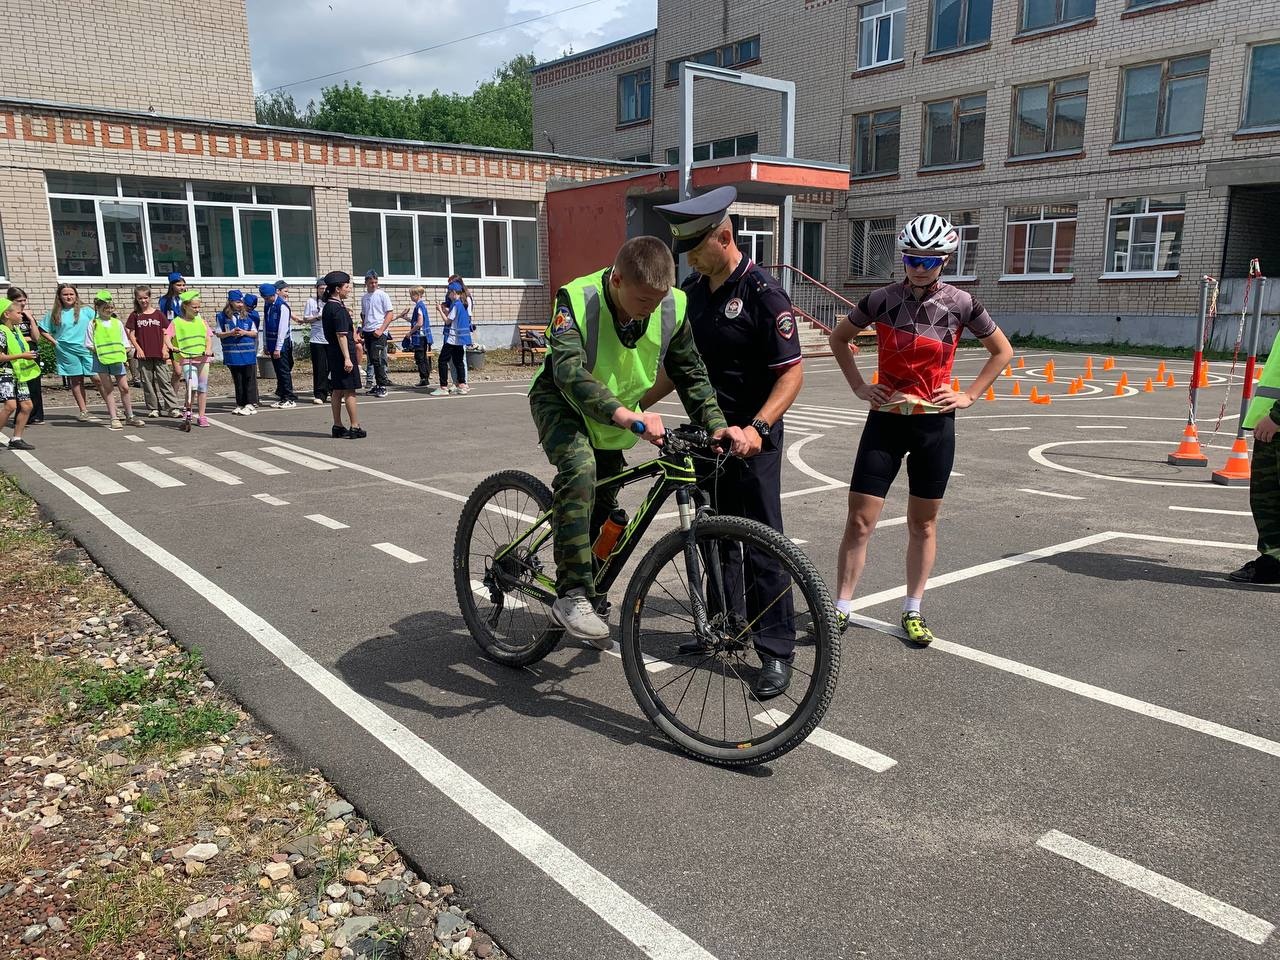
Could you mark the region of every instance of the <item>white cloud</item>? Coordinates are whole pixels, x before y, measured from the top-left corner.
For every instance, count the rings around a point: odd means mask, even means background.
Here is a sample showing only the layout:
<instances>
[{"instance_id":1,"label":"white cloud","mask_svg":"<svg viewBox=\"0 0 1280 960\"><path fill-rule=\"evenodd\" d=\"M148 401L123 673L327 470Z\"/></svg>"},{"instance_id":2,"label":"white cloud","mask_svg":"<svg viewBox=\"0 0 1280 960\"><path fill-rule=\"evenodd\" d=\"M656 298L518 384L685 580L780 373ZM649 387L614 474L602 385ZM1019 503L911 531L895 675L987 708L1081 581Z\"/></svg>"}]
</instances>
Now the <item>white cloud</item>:
<instances>
[{"instance_id":1,"label":"white cloud","mask_svg":"<svg viewBox=\"0 0 1280 960\"><path fill-rule=\"evenodd\" d=\"M301 108L326 86L359 80L366 89L381 89L394 93L469 92L504 62L531 50L540 61L554 59L568 49L580 51L653 28L656 18L656 0L599 0L577 10L555 13L584 0L441 0L428 4L396 0L295 0L287 4L274 0L247 0L253 75L257 92L487 31L544 14L554 14L523 26L511 27L420 54L288 87Z\"/></svg>"}]
</instances>

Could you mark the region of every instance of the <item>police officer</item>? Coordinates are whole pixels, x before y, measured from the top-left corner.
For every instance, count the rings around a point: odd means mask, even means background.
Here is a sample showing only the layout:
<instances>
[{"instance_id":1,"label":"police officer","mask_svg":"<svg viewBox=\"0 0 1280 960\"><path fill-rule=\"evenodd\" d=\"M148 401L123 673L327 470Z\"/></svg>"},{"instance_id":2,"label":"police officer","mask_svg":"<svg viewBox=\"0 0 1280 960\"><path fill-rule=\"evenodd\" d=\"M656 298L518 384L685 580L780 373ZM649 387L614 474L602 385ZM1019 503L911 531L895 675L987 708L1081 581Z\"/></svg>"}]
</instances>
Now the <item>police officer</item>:
<instances>
[{"instance_id":1,"label":"police officer","mask_svg":"<svg viewBox=\"0 0 1280 960\"><path fill-rule=\"evenodd\" d=\"M739 251L727 209L738 198L734 187L721 187L689 200L654 208L669 222L676 256L682 253L695 272L681 284L688 298L688 315L696 342L729 425L742 427L748 443L745 460L729 460L718 474L707 472L699 479L719 513L748 517L782 532L780 477L783 443L783 415L794 401L804 381L797 325L789 298L778 281ZM738 577L744 616L753 623L754 641L762 665L753 690L762 701L782 694L790 684L795 641L794 612L787 575L773 559L748 548L745 555L726 557L728 575ZM671 388L660 383L644 405ZM784 602L772 602L785 592Z\"/></svg>"}]
</instances>

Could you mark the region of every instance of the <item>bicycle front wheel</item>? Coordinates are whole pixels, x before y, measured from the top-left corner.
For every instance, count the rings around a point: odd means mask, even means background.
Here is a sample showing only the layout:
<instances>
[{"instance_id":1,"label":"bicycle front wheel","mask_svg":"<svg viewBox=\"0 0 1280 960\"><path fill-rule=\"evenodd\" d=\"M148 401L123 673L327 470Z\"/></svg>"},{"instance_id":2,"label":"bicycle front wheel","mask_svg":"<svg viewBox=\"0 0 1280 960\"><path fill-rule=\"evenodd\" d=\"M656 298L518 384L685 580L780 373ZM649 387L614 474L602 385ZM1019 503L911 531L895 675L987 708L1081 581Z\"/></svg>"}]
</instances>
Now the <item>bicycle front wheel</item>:
<instances>
[{"instance_id":1,"label":"bicycle front wheel","mask_svg":"<svg viewBox=\"0 0 1280 960\"><path fill-rule=\"evenodd\" d=\"M551 507L552 494L540 479L520 471L503 471L486 478L468 498L460 514L454 549L454 578L458 602L465 624L480 647L495 661L511 666L523 666L544 658L558 644L563 632L551 618L548 597L554 598L555 565L550 525L537 519Z\"/></svg>"},{"instance_id":2,"label":"bicycle front wheel","mask_svg":"<svg viewBox=\"0 0 1280 960\"><path fill-rule=\"evenodd\" d=\"M840 656L835 614L828 588L810 559L785 537L761 523L739 517L713 516L698 520L694 529L695 557L687 556L688 533L677 530L663 537L641 561L629 585L623 605L621 639L624 668L634 696L650 720L683 751L705 761L724 766L749 766L775 759L802 742L818 725L835 691ZM762 649L767 654L795 642L790 686L779 696L761 702L753 693ZM784 576L757 578L752 572L770 565ZM766 592L758 587L763 581L772 584Z\"/></svg>"}]
</instances>

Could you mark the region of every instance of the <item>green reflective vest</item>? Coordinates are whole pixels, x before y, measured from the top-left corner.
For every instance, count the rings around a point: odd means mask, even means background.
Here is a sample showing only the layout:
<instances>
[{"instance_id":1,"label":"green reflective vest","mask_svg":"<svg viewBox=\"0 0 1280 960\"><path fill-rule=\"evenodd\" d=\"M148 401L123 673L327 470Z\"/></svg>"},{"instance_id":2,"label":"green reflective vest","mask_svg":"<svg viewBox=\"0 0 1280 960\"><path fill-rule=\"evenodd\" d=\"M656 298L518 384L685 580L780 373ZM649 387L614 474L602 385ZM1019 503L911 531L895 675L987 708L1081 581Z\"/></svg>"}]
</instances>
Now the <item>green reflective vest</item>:
<instances>
[{"instance_id":1,"label":"green reflective vest","mask_svg":"<svg viewBox=\"0 0 1280 960\"><path fill-rule=\"evenodd\" d=\"M93 322L92 333L95 354L100 364L105 366L123 363L128 359L124 339L124 327L118 318L113 317L106 320L95 318Z\"/></svg>"},{"instance_id":2,"label":"green reflective vest","mask_svg":"<svg viewBox=\"0 0 1280 960\"><path fill-rule=\"evenodd\" d=\"M198 315L190 321L179 317L173 320L175 346L183 359L202 359L205 355L208 332L203 318Z\"/></svg>"},{"instance_id":3,"label":"green reflective vest","mask_svg":"<svg viewBox=\"0 0 1280 960\"><path fill-rule=\"evenodd\" d=\"M1280 333L1278 333L1265 366L1260 380L1254 389L1254 395L1248 408L1243 423L1244 428L1251 429L1272 411L1273 406L1280 398Z\"/></svg>"},{"instance_id":4,"label":"green reflective vest","mask_svg":"<svg viewBox=\"0 0 1280 960\"><path fill-rule=\"evenodd\" d=\"M14 379L21 384L40 376L40 368L38 363L34 360L24 358L13 360L9 362L14 374ZM9 355L13 355L29 352L30 348L21 332L6 325L0 325L4 331L6 346L4 352Z\"/></svg>"},{"instance_id":5,"label":"green reflective vest","mask_svg":"<svg viewBox=\"0 0 1280 960\"><path fill-rule=\"evenodd\" d=\"M627 408L634 409L649 388L656 383L658 371L674 335L685 321L687 300L683 290L672 289L650 316L644 333L633 347L626 346L619 337L614 318L604 297L604 269L598 273L574 280L564 286L584 345L587 370ZM627 429L599 422L583 412L583 417L592 446L598 449L622 450L632 447L639 439L638 435Z\"/></svg>"}]
</instances>

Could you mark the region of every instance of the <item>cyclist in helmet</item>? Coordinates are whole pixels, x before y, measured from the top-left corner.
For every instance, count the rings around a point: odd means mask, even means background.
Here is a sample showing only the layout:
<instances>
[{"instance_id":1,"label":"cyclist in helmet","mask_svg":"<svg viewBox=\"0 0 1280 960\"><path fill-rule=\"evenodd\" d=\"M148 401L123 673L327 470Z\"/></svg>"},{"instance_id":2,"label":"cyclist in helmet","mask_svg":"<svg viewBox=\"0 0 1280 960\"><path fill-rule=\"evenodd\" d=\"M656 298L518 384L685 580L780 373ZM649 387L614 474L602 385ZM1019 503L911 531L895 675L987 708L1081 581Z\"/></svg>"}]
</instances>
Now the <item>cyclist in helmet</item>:
<instances>
[{"instance_id":1,"label":"cyclist in helmet","mask_svg":"<svg viewBox=\"0 0 1280 960\"><path fill-rule=\"evenodd\" d=\"M881 514L887 494L906 455L909 490L907 513L908 541L906 560L907 592L900 621L909 641L925 646L934 639L921 614L921 601L936 554L936 525L955 453L955 411L969 407L993 382L1013 355L1011 344L980 302L969 293L940 280L944 267L959 245L959 233L945 217L926 213L908 221L896 240L906 279L880 288L864 297L829 336L833 353L855 395L871 404L853 468L846 523L838 558L836 606L841 627L847 626L854 591L865 564L867 544ZM951 390L953 360L962 332L967 329L991 354L968 387L958 392ZM879 381L875 386L863 378L849 345L859 331L874 323L877 329Z\"/></svg>"}]
</instances>

